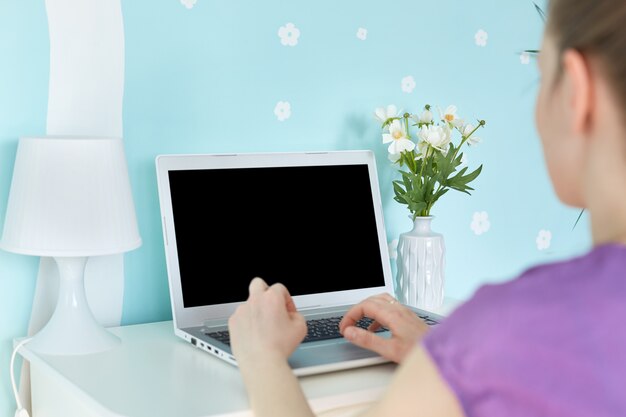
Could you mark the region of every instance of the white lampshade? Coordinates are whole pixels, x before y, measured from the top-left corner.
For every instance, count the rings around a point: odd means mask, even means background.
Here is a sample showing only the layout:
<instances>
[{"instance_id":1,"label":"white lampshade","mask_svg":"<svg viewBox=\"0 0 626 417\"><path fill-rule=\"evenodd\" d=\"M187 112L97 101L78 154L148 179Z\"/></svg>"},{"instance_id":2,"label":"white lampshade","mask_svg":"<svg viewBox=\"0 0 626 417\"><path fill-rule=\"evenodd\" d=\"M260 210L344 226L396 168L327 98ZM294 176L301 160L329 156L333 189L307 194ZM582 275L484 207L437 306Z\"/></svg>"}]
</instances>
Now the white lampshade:
<instances>
[{"instance_id":1,"label":"white lampshade","mask_svg":"<svg viewBox=\"0 0 626 417\"><path fill-rule=\"evenodd\" d=\"M29 343L31 349L44 354L59 355L91 354L112 349L120 343L119 338L106 330L96 321L88 305L84 285L84 272L88 257L126 252L141 246L122 138L67 137L23 137L19 142L0 248L10 252L30 255L54 257L59 270L59 297L54 313L48 322Z\"/></svg>"},{"instance_id":2,"label":"white lampshade","mask_svg":"<svg viewBox=\"0 0 626 417\"><path fill-rule=\"evenodd\" d=\"M19 141L3 233L0 248L10 252L30 255L67 257L105 255L126 252L141 246L122 138L49 137L23 137Z\"/></svg>"}]
</instances>

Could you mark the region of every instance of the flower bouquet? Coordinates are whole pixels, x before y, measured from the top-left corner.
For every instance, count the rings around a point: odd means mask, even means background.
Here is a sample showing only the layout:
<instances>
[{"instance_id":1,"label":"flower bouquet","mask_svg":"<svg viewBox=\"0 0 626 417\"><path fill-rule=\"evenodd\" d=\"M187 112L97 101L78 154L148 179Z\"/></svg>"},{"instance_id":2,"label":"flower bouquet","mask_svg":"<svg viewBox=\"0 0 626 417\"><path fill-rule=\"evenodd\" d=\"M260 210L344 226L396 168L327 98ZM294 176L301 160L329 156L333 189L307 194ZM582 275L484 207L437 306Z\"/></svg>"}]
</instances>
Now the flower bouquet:
<instances>
[{"instance_id":1,"label":"flower bouquet","mask_svg":"<svg viewBox=\"0 0 626 417\"><path fill-rule=\"evenodd\" d=\"M389 159L400 167L401 180L393 180L394 200L408 207L414 224L413 230L400 234L398 241L397 273L395 283L396 296L403 303L427 310L435 310L442 305L444 296L445 246L443 236L430 230L431 218L430 213L435 203L451 189L469 194L473 189L468 185L480 175L483 165L469 173L461 149L464 145L475 146L481 141L474 133L486 123L479 119L476 125L468 124L457 116L456 106L450 106L444 111L439 111L439 120L435 120L431 106L427 104L421 113L415 114L398 112L395 106L391 105L386 108L377 108L374 115L382 123L383 143L388 144ZM453 140L455 134L460 138L456 145Z\"/></svg>"},{"instance_id":2,"label":"flower bouquet","mask_svg":"<svg viewBox=\"0 0 626 417\"><path fill-rule=\"evenodd\" d=\"M383 135L383 143L388 144L389 157L392 162L403 168L399 170L402 179L393 181L393 185L396 202L407 205L414 218L429 216L434 204L451 189L470 194L474 189L467 185L479 176L482 170L482 165L469 174L467 166L463 167L464 163L464 155L460 151L463 145L474 146L482 141L474 135L477 130L485 125L485 120L478 120L475 127L457 116L457 108L451 105L444 111L439 111L440 120L435 120L431 106L427 104L421 113L415 114L398 112L395 105L390 105L386 108L375 109L375 117L382 123ZM457 146L453 142L453 135L456 131L460 138ZM411 129L415 129L412 136Z\"/></svg>"}]
</instances>

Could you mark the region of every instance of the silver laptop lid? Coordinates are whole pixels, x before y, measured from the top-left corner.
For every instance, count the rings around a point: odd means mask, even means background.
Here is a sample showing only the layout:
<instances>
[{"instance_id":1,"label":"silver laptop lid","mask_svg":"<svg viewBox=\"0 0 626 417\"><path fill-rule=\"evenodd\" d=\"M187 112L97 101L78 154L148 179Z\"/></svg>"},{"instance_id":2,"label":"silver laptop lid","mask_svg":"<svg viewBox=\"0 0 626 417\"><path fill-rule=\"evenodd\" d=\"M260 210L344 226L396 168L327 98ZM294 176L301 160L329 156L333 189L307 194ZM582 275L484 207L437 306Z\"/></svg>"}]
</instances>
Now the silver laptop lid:
<instances>
[{"instance_id":1,"label":"silver laptop lid","mask_svg":"<svg viewBox=\"0 0 626 417\"><path fill-rule=\"evenodd\" d=\"M177 329L201 325L205 320L227 318L246 297L249 281L256 276L264 278L268 283L283 282L290 291L298 309L354 304L371 295L393 290L381 201L374 157L372 151L330 151L332 152L175 155L159 155L156 159L158 186L169 283L174 323Z\"/></svg>"}]
</instances>

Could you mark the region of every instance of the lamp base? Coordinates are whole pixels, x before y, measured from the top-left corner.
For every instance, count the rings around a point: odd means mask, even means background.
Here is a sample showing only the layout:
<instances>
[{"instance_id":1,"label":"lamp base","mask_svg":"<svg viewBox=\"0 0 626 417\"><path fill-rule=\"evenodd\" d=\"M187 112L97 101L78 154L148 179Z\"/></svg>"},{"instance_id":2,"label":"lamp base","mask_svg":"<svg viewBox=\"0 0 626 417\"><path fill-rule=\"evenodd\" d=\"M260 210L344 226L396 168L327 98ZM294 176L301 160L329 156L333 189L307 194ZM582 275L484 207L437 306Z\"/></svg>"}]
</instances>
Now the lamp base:
<instances>
[{"instance_id":1,"label":"lamp base","mask_svg":"<svg viewBox=\"0 0 626 417\"><path fill-rule=\"evenodd\" d=\"M29 349L36 352L49 355L76 355L97 353L112 349L121 343L120 339L104 328L98 323L88 306L85 292L84 279L84 273L87 257L54 257L59 269L60 282L58 303L52 316L43 329L35 335L29 344Z\"/></svg>"}]
</instances>

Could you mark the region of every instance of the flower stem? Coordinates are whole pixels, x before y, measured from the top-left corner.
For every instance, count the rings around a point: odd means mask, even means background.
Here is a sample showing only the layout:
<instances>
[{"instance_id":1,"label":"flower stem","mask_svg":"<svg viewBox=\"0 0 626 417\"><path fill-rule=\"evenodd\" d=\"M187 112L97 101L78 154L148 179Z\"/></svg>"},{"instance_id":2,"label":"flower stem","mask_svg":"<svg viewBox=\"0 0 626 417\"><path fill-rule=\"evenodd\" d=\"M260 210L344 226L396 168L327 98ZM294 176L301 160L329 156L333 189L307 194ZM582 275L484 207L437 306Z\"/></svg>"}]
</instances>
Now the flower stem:
<instances>
[{"instance_id":1,"label":"flower stem","mask_svg":"<svg viewBox=\"0 0 626 417\"><path fill-rule=\"evenodd\" d=\"M432 146L428 145L424 155L422 159L422 164L420 172L420 178L423 179L423 177L424 167L426 163L426 159L428 155L428 153Z\"/></svg>"},{"instance_id":2,"label":"flower stem","mask_svg":"<svg viewBox=\"0 0 626 417\"><path fill-rule=\"evenodd\" d=\"M405 127L407 139L411 139L410 133L409 130L409 124L408 122L409 114L407 113L404 114Z\"/></svg>"},{"instance_id":3,"label":"flower stem","mask_svg":"<svg viewBox=\"0 0 626 417\"><path fill-rule=\"evenodd\" d=\"M458 152L463 145L479 128L483 126L483 123L481 122L466 136L462 136L462 140L458 147L455 150L455 152L452 159L453 160L455 159L458 153Z\"/></svg>"},{"instance_id":4,"label":"flower stem","mask_svg":"<svg viewBox=\"0 0 626 417\"><path fill-rule=\"evenodd\" d=\"M478 129L483 126L483 123L479 123L479 125L474 128L467 136L463 136L462 140L458 147L455 150L455 152L452 159L453 160L455 159L459 151L463 145ZM444 187L439 183L438 187L434 194L435 195L439 193ZM430 205L428 205L426 210L430 211Z\"/></svg>"}]
</instances>

